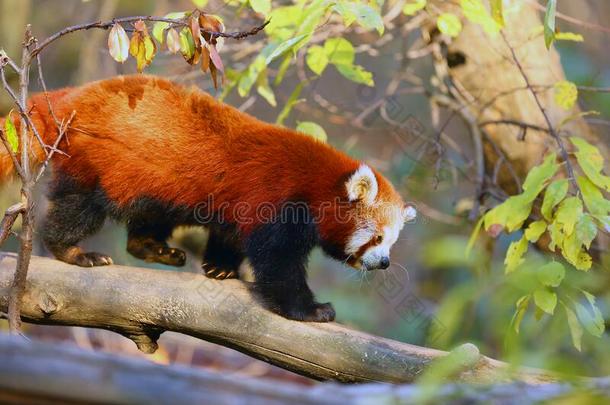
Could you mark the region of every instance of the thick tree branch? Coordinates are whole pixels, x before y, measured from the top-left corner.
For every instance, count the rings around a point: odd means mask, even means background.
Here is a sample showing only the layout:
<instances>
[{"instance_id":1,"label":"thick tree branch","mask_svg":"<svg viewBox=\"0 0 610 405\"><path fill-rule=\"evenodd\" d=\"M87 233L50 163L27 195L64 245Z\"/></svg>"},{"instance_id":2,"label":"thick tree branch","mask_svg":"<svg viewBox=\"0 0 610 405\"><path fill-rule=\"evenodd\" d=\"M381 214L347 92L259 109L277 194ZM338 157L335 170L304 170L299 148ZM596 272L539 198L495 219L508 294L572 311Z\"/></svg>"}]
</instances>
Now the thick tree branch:
<instances>
[{"instance_id":1,"label":"thick tree branch","mask_svg":"<svg viewBox=\"0 0 610 405\"><path fill-rule=\"evenodd\" d=\"M395 383L412 381L423 372L433 360L446 356L445 352L398 342L355 331L335 323L327 324L306 323L287 320L264 309L252 298L242 282L234 280L217 281L208 279L202 275L116 266L89 269L76 267L46 258L33 258L28 276L28 283L21 311L24 320L35 323L103 328L117 332L133 340L142 351L149 352L156 350L158 337L164 331L176 331L230 347L289 370L321 380L336 380L346 382L382 381ZM457 381L488 382L518 380L536 384L555 380L552 375L537 370L523 369L511 376L507 364L480 355L475 346L467 344L457 349L467 360L462 370L455 377ZM0 260L0 311L6 309L8 287L11 282L16 256L6 253Z\"/></svg>"},{"instance_id":2,"label":"thick tree branch","mask_svg":"<svg viewBox=\"0 0 610 405\"><path fill-rule=\"evenodd\" d=\"M141 359L124 357L45 342L29 341L0 334L0 402L20 403L121 404L163 404L174 403L183 405L247 403L261 405L290 403L294 405L329 404L333 405L391 403L498 403L506 405L529 405L564 398L568 395L594 395L598 401L606 401L610 395L610 382L607 378L592 380L578 386L562 383L534 385L515 382L490 385L444 384L441 389L425 384L396 386L388 384L371 384L351 385L321 384L314 387L306 387L286 382L280 384L268 380L201 369L174 365L164 366Z\"/></svg>"}]
</instances>

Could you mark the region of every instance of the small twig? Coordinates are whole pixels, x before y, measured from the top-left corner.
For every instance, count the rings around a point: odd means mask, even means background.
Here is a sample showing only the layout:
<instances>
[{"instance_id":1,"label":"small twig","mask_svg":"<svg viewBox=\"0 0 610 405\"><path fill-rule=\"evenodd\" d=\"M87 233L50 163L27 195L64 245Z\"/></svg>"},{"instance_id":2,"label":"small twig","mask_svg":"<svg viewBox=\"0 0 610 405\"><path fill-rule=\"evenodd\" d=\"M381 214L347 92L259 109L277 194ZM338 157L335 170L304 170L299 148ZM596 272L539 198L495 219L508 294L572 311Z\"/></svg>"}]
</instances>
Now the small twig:
<instances>
[{"instance_id":1,"label":"small twig","mask_svg":"<svg viewBox=\"0 0 610 405\"><path fill-rule=\"evenodd\" d=\"M28 111L26 111L26 106L22 104L20 100L15 93L8 83L5 75L4 66L0 65L0 75L2 80L3 86L5 90L13 100L18 109L20 114L25 121L28 127L32 130L44 153L48 156L48 145L45 144L37 129L31 120L30 116Z\"/></svg>"},{"instance_id":2,"label":"small twig","mask_svg":"<svg viewBox=\"0 0 610 405\"><path fill-rule=\"evenodd\" d=\"M61 141L64 137L77 111L73 111L67 121L60 123L59 128L59 133L53 145L51 152L47 157L40 168L34 182L36 183L40 180L56 151L60 151L58 147Z\"/></svg>"},{"instance_id":3,"label":"small twig","mask_svg":"<svg viewBox=\"0 0 610 405\"><path fill-rule=\"evenodd\" d=\"M7 209L3 218L0 224L0 246L5 242L9 235L15 222L19 215L25 211L25 207L23 203L17 203Z\"/></svg>"},{"instance_id":4,"label":"small twig","mask_svg":"<svg viewBox=\"0 0 610 405\"><path fill-rule=\"evenodd\" d=\"M550 119L536 92L535 92L523 67L517 56L515 49L511 46L504 33L501 31L502 38L510 51L514 62L522 76L535 101L545 120L548 127L548 131L555 140L560 150L561 157L565 162L570 182L572 183L575 189L580 192L580 188L577 183L573 167L569 159L569 155L561 138L556 132Z\"/></svg>"},{"instance_id":5,"label":"small twig","mask_svg":"<svg viewBox=\"0 0 610 405\"><path fill-rule=\"evenodd\" d=\"M41 62L39 53L36 57L38 73L39 82L43 90L44 95L47 103L49 112L54 120L59 131L61 127L61 123L57 117L52 106L48 93L48 90L44 79Z\"/></svg>"},{"instance_id":6,"label":"small twig","mask_svg":"<svg viewBox=\"0 0 610 405\"><path fill-rule=\"evenodd\" d=\"M491 125L510 125L517 126L523 129L530 129L543 132L549 133L550 131L546 128L533 124L527 123L522 121L507 119L503 119L499 120L493 120L480 122L479 125L483 127Z\"/></svg>"},{"instance_id":7,"label":"small twig","mask_svg":"<svg viewBox=\"0 0 610 405\"><path fill-rule=\"evenodd\" d=\"M579 86L577 87L579 91L590 92L610 93L610 88L604 88L588 86Z\"/></svg>"}]
</instances>

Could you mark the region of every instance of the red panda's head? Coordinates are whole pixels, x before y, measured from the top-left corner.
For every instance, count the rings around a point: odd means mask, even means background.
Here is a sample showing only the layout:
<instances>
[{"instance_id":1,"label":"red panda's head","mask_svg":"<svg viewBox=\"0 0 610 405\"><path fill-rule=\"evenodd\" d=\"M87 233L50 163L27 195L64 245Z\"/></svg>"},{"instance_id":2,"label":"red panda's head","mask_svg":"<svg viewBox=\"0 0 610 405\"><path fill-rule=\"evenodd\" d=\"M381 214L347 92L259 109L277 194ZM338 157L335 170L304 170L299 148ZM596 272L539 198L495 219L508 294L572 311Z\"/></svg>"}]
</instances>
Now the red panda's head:
<instances>
[{"instance_id":1,"label":"red panda's head","mask_svg":"<svg viewBox=\"0 0 610 405\"><path fill-rule=\"evenodd\" d=\"M350 218L343 229L344 239L340 248L341 252L336 252L335 256L342 256L347 264L359 270L369 270L384 269L390 266L390 249L397 240L400 232L406 222L415 218L416 214L414 207L406 204L387 179L372 170L369 166L362 164L355 172L351 173L344 185L349 204Z\"/></svg>"}]
</instances>

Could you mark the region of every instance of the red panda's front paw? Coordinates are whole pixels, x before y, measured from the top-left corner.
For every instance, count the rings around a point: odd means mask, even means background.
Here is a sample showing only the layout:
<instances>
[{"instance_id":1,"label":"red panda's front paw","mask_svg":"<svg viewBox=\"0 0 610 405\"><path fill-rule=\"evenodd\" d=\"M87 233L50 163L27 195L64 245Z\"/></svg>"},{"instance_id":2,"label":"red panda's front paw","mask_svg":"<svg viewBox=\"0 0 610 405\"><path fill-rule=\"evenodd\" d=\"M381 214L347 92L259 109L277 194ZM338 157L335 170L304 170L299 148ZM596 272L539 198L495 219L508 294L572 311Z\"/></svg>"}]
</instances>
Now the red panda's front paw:
<instances>
[{"instance_id":1,"label":"red panda's front paw","mask_svg":"<svg viewBox=\"0 0 610 405\"><path fill-rule=\"evenodd\" d=\"M312 310L309 314L306 314L303 320L311 322L330 322L335 321L336 313L331 303L324 303L322 304L315 304Z\"/></svg>"},{"instance_id":2,"label":"red panda's front paw","mask_svg":"<svg viewBox=\"0 0 610 405\"><path fill-rule=\"evenodd\" d=\"M209 278L220 280L238 278L238 274L236 270L232 270L219 268L214 266L207 263L202 263L202 269L205 275Z\"/></svg>"}]
</instances>

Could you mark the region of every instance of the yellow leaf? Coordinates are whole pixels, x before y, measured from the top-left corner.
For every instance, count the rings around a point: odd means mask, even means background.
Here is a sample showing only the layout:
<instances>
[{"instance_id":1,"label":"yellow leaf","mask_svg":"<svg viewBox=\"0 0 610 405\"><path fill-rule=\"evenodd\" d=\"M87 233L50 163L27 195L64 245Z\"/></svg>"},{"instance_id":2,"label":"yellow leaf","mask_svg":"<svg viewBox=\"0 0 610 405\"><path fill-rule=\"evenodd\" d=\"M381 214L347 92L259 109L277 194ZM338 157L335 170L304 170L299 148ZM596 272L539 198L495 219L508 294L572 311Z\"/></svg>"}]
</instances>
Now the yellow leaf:
<instances>
[{"instance_id":1,"label":"yellow leaf","mask_svg":"<svg viewBox=\"0 0 610 405\"><path fill-rule=\"evenodd\" d=\"M578 96L578 91L577 87L574 83L567 81L561 81L556 83L554 87L555 94L554 98L556 103L562 108L566 110L573 108L577 100Z\"/></svg>"},{"instance_id":2,"label":"yellow leaf","mask_svg":"<svg viewBox=\"0 0 610 405\"><path fill-rule=\"evenodd\" d=\"M427 0L411 0L404 5L403 9L403 13L410 16L414 15L425 7L427 3Z\"/></svg>"},{"instance_id":3,"label":"yellow leaf","mask_svg":"<svg viewBox=\"0 0 610 405\"><path fill-rule=\"evenodd\" d=\"M554 38L556 39L554 40L565 40L569 41L582 42L584 41L584 37L580 34L573 33L569 32L562 32L560 33L556 33Z\"/></svg>"},{"instance_id":4,"label":"yellow leaf","mask_svg":"<svg viewBox=\"0 0 610 405\"><path fill-rule=\"evenodd\" d=\"M437 22L437 27L442 33L452 37L457 37L462 30L462 26L461 22L457 16L453 14L449 13L443 13L438 17Z\"/></svg>"},{"instance_id":5,"label":"yellow leaf","mask_svg":"<svg viewBox=\"0 0 610 405\"><path fill-rule=\"evenodd\" d=\"M527 251L528 247L528 242L524 235L520 240L512 242L509 247L507 251L504 263L506 266L505 272L509 273L513 271L524 261L523 256Z\"/></svg>"}]
</instances>

